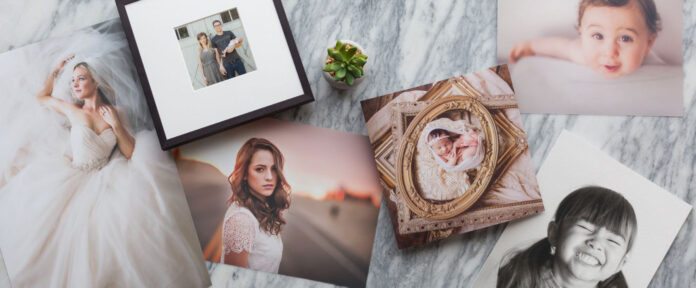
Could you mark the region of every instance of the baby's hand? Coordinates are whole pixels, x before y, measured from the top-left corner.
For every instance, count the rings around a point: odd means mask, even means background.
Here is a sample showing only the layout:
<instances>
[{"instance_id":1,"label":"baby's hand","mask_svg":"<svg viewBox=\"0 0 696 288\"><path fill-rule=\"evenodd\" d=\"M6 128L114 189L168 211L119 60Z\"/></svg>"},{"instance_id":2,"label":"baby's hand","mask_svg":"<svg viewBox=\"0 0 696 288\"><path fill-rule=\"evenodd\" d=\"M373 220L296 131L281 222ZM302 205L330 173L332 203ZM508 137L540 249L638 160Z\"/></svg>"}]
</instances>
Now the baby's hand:
<instances>
[{"instance_id":1,"label":"baby's hand","mask_svg":"<svg viewBox=\"0 0 696 288\"><path fill-rule=\"evenodd\" d=\"M533 56L535 55L535 53L532 49L531 45L531 41L521 41L516 44L512 49L509 56L509 59L508 59L511 64L515 64L518 60L524 57Z\"/></svg>"},{"instance_id":2,"label":"baby's hand","mask_svg":"<svg viewBox=\"0 0 696 288\"><path fill-rule=\"evenodd\" d=\"M458 158L457 155L456 149L453 148L448 154L444 156L444 157L446 161L447 165L454 166L456 165L457 159Z\"/></svg>"}]
</instances>

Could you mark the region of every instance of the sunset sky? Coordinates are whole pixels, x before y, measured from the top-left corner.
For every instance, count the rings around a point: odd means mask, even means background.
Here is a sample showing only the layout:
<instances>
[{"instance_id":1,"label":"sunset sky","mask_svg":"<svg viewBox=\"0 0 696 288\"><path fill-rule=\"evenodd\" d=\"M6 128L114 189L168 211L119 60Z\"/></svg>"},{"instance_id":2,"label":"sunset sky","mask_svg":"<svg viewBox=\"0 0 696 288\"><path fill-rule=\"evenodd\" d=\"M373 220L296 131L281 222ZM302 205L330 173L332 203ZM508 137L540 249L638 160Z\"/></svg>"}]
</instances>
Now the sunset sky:
<instances>
[{"instance_id":1,"label":"sunset sky","mask_svg":"<svg viewBox=\"0 0 696 288\"><path fill-rule=\"evenodd\" d=\"M374 204L379 204L382 196L381 189L371 147L366 136L299 124L267 118L244 125L180 147L182 157L210 163L228 176L233 170L238 150L247 139L254 137L266 138L277 146L285 158L284 174L294 193L322 200L327 192L342 187L359 197L371 197Z\"/></svg>"}]
</instances>

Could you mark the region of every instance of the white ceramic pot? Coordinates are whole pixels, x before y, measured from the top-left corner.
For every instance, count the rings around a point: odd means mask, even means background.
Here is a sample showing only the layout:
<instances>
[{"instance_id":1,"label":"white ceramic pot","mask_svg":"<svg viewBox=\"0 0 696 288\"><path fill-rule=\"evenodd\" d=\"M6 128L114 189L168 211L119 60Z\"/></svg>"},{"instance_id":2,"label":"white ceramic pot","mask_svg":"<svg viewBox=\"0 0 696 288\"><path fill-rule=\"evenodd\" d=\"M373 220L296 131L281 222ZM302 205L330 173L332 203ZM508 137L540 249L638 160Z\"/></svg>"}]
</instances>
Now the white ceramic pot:
<instances>
[{"instance_id":1,"label":"white ceramic pot","mask_svg":"<svg viewBox=\"0 0 696 288\"><path fill-rule=\"evenodd\" d=\"M349 85L343 81L335 81L329 72L322 71L325 79L331 86L337 89L344 90L349 89L356 86L360 84L367 75L368 73L368 67L370 63L371 59L369 57L370 56L367 52L364 47L357 43L349 40L339 40L343 43L346 43L352 45L350 46L356 47L360 50L362 54L367 55L368 57L367 63L363 66L363 76L355 79L353 85ZM325 53L321 60L322 68L326 65L326 60L329 54ZM327 46L327 50L335 47L336 42L334 41Z\"/></svg>"}]
</instances>

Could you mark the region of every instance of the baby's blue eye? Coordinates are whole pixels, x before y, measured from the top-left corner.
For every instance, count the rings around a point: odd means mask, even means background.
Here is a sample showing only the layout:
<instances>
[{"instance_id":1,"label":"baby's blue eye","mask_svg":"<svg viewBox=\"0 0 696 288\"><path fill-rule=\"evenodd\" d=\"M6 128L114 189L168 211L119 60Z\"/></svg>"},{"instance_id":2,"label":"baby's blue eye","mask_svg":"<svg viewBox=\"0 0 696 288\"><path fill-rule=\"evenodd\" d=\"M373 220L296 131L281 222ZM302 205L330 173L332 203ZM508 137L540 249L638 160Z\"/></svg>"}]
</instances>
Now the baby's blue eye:
<instances>
[{"instance_id":1,"label":"baby's blue eye","mask_svg":"<svg viewBox=\"0 0 696 288\"><path fill-rule=\"evenodd\" d=\"M621 36L620 40L622 41L620 42L632 42L633 40L633 38L629 36Z\"/></svg>"},{"instance_id":2,"label":"baby's blue eye","mask_svg":"<svg viewBox=\"0 0 696 288\"><path fill-rule=\"evenodd\" d=\"M592 38L596 40L601 40L603 39L603 35L599 33L596 33L592 35Z\"/></svg>"}]
</instances>

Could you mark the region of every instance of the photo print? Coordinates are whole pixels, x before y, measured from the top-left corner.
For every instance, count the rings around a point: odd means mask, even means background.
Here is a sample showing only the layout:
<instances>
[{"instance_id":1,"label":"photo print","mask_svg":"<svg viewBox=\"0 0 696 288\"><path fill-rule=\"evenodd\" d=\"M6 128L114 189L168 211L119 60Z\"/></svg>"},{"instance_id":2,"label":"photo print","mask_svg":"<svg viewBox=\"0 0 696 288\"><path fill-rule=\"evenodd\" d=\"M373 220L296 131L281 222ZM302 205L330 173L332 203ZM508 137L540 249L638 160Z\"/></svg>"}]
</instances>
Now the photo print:
<instances>
[{"instance_id":1,"label":"photo print","mask_svg":"<svg viewBox=\"0 0 696 288\"><path fill-rule=\"evenodd\" d=\"M240 76L255 70L256 66L239 13L235 7L192 22L173 28L180 45L193 88L197 89Z\"/></svg>"},{"instance_id":2,"label":"photo print","mask_svg":"<svg viewBox=\"0 0 696 288\"><path fill-rule=\"evenodd\" d=\"M559 1L537 0L498 0L498 63L509 63L521 113L675 116L683 116L683 106L682 35L682 0L563 0Z\"/></svg>"},{"instance_id":3,"label":"photo print","mask_svg":"<svg viewBox=\"0 0 696 288\"><path fill-rule=\"evenodd\" d=\"M548 210L538 215L512 222L506 227L482 268L473 287L647 287L692 208L688 204L612 159L583 140L567 131L563 130L538 173L539 184L544 193L544 201Z\"/></svg>"},{"instance_id":4,"label":"photo print","mask_svg":"<svg viewBox=\"0 0 696 288\"><path fill-rule=\"evenodd\" d=\"M365 287L382 193L367 137L267 118L265 118L203 140L188 144L174 150L177 165L203 251L205 260L270 273L279 274L352 287ZM236 286L233 275L225 276L226 269L217 267L211 277L223 281L214 285Z\"/></svg>"},{"instance_id":5,"label":"photo print","mask_svg":"<svg viewBox=\"0 0 696 288\"><path fill-rule=\"evenodd\" d=\"M0 247L12 287L202 287L210 285L210 279L205 267L182 185L178 177L175 163L170 155L160 150L142 90L120 22L113 20L71 33L64 37L51 39L0 54L0 82L5 92L0 97L0 135L13 135L3 138L0 153Z\"/></svg>"},{"instance_id":6,"label":"photo print","mask_svg":"<svg viewBox=\"0 0 696 288\"><path fill-rule=\"evenodd\" d=\"M363 112L385 196L399 249L422 244L542 212L544 208L536 179L507 67L503 65L372 99L362 101Z\"/></svg>"}]
</instances>

